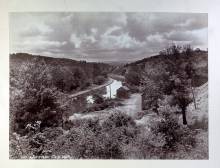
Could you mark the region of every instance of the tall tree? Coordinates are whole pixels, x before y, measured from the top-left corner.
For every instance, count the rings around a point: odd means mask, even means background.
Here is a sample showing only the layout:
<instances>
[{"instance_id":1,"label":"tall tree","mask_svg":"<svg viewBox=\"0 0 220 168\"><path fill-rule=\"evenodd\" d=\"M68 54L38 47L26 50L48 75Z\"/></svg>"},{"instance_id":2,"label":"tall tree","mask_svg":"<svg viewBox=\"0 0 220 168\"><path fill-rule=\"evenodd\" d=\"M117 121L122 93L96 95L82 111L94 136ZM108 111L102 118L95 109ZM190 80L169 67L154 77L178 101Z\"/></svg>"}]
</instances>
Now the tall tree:
<instances>
[{"instance_id":1,"label":"tall tree","mask_svg":"<svg viewBox=\"0 0 220 168\"><path fill-rule=\"evenodd\" d=\"M172 93L174 97L174 104L179 106L181 110L182 114L183 124L186 125L187 125L186 111L188 104L192 101L189 92L190 94L189 87L189 83L186 77L186 75L182 74L178 74L178 75L175 80L174 85L173 91Z\"/></svg>"},{"instance_id":2,"label":"tall tree","mask_svg":"<svg viewBox=\"0 0 220 168\"><path fill-rule=\"evenodd\" d=\"M190 82L191 93L192 93L195 110L197 108L196 105L196 101L194 91L193 85L194 86L195 70L194 66L192 62L192 59L191 58L193 54L193 50L190 45L185 45L187 46L184 46L183 50L183 54L187 57L189 61L185 67L185 70Z\"/></svg>"},{"instance_id":3,"label":"tall tree","mask_svg":"<svg viewBox=\"0 0 220 168\"><path fill-rule=\"evenodd\" d=\"M192 101L190 95L190 86L189 79L187 73L186 68L188 64L184 59L183 57L185 53L187 54L190 59L191 53L189 49L191 49L189 47L185 48L183 48L174 44L170 47L165 50L162 54L166 55L164 56L169 56L166 61L167 65L167 69L170 73L171 78L170 79L169 78L172 89L171 93L172 93L174 97L174 101L173 104L179 106L181 110L182 114L183 124L187 125L186 111L188 104Z\"/></svg>"}]
</instances>

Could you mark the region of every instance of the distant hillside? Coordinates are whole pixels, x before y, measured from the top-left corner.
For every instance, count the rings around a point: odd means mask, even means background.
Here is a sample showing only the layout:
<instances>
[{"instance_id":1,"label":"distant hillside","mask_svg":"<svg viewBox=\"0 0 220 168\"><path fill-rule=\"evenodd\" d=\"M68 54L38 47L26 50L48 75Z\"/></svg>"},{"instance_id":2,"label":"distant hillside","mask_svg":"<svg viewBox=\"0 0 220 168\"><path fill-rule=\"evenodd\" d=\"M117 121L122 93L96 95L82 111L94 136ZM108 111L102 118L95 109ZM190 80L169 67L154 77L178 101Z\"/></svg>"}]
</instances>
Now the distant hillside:
<instances>
[{"instance_id":1,"label":"distant hillside","mask_svg":"<svg viewBox=\"0 0 220 168\"><path fill-rule=\"evenodd\" d=\"M160 73L165 71L166 63L166 61L171 60L173 60L172 56L155 55L155 56L150 57L128 64L125 65L114 70L114 73L121 75L125 75L128 70L132 67L135 67L141 71L137 73L141 73L145 72L145 75L147 75L151 76L152 74L156 75L160 75ZM186 63L187 62L191 61L196 70L194 78L194 86L199 86L207 82L208 80L208 53L205 51L193 51L193 53L192 57L189 58L184 56L185 55L181 55L182 59L184 59Z\"/></svg>"},{"instance_id":2,"label":"distant hillside","mask_svg":"<svg viewBox=\"0 0 220 168\"><path fill-rule=\"evenodd\" d=\"M64 91L80 90L85 88L92 84L99 84L103 82L107 78L107 74L112 70L112 66L107 64L101 63L97 63L82 61L78 61L65 58L56 58L37 55L33 55L25 53L19 53L15 54L10 54L10 76L13 77L13 76L17 77L19 71L25 72L26 68L31 66L32 70L39 69L43 66L47 67L48 80L50 80L51 85L54 85Z\"/></svg>"},{"instance_id":3,"label":"distant hillside","mask_svg":"<svg viewBox=\"0 0 220 168\"><path fill-rule=\"evenodd\" d=\"M113 67L108 64L102 63L89 62L83 61L78 61L66 58L58 58L43 56L37 55L33 55L26 53L17 53L15 54L10 54L10 62L11 66L13 63L23 63L27 61L45 61L45 63L49 65L70 66L78 66L90 69L93 69L98 67L102 71L110 70Z\"/></svg>"}]
</instances>

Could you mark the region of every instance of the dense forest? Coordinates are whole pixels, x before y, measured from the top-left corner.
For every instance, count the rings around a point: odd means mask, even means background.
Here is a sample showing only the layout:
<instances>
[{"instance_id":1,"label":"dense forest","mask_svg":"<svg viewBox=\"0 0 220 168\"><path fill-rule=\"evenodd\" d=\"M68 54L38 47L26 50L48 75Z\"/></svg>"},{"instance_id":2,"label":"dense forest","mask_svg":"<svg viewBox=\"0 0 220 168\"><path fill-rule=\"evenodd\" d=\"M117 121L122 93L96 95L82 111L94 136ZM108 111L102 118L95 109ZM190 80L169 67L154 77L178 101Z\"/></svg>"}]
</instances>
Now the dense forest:
<instances>
[{"instance_id":1,"label":"dense forest","mask_svg":"<svg viewBox=\"0 0 220 168\"><path fill-rule=\"evenodd\" d=\"M76 159L80 158L95 159L197 159L204 159L208 158L208 130L207 93L208 71L208 54L206 51L194 50L188 45L184 46L173 45L168 48L160 52L159 55L150 57L128 64L120 66L115 66L102 63L92 63L61 58L53 58L33 55L22 53L10 55L10 158L61 158ZM96 92L95 104L104 108L89 109L87 113L95 113L99 111L108 115L101 119L96 117L92 118L80 118L69 121L67 118L76 111L81 104L68 101L70 95L89 88L100 85L108 81L108 73L126 77L122 84L127 87L132 94L140 94L142 98L142 110L136 114L131 116L116 108L123 100L116 98L114 100L104 99Z\"/></svg>"}]
</instances>

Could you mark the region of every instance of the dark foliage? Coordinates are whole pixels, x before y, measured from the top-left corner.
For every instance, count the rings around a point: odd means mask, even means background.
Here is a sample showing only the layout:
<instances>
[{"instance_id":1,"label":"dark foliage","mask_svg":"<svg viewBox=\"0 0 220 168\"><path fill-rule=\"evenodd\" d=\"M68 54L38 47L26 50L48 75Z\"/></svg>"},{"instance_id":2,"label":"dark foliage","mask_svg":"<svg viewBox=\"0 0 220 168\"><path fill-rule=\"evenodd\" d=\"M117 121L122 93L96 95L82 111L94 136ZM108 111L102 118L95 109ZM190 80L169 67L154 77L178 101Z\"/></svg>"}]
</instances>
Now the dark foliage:
<instances>
[{"instance_id":1,"label":"dark foliage","mask_svg":"<svg viewBox=\"0 0 220 168\"><path fill-rule=\"evenodd\" d=\"M125 80L128 84L133 85L139 86L141 78L140 75L141 74L132 70L130 70L125 76Z\"/></svg>"},{"instance_id":2,"label":"dark foliage","mask_svg":"<svg viewBox=\"0 0 220 168\"><path fill-rule=\"evenodd\" d=\"M57 93L56 88L62 92L66 92L82 90L89 86L93 81L93 75L99 75L108 72L112 67L101 63L90 63L74 61L74 60L54 58L38 56L23 53L19 53L10 55L10 120L11 130L24 134L26 133L25 129L27 124L32 124L37 121L41 121L41 128L48 127L57 126L62 123L63 110L58 102L57 97ZM106 79L102 75L102 80ZM98 68L95 71L94 68Z\"/></svg>"},{"instance_id":3,"label":"dark foliage","mask_svg":"<svg viewBox=\"0 0 220 168\"><path fill-rule=\"evenodd\" d=\"M195 147L196 142L195 137L195 132L194 132L186 127L181 127L178 123L176 119L171 116L171 114L167 113L163 113L163 119L153 130L155 134L161 133L162 134L165 136L165 143L163 147L164 150L163 151L167 153L171 151L174 151L178 150L178 145L181 144L190 148Z\"/></svg>"},{"instance_id":4,"label":"dark foliage","mask_svg":"<svg viewBox=\"0 0 220 168\"><path fill-rule=\"evenodd\" d=\"M103 76L97 76L94 80L94 84L100 85L104 83L106 80L107 79Z\"/></svg>"}]
</instances>

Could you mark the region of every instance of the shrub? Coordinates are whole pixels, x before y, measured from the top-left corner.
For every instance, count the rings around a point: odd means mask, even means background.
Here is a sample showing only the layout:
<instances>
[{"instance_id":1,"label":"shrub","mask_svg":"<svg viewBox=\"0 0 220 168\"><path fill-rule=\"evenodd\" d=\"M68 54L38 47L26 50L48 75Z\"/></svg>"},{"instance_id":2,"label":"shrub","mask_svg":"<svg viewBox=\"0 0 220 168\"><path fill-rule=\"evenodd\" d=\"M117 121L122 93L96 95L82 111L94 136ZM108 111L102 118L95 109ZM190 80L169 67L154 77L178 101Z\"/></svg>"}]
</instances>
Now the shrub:
<instances>
[{"instance_id":1,"label":"shrub","mask_svg":"<svg viewBox=\"0 0 220 168\"><path fill-rule=\"evenodd\" d=\"M159 133L156 134L152 132L148 131L147 132L145 128L144 130L140 131L142 132L138 135L136 142L136 145L140 154L141 155L137 158L150 159L159 159L164 158L163 145L164 147L165 141L165 137L163 134Z\"/></svg>"},{"instance_id":2,"label":"shrub","mask_svg":"<svg viewBox=\"0 0 220 168\"><path fill-rule=\"evenodd\" d=\"M105 78L104 76L97 76L94 80L94 84L100 85L104 83L106 79Z\"/></svg>"},{"instance_id":3,"label":"shrub","mask_svg":"<svg viewBox=\"0 0 220 168\"><path fill-rule=\"evenodd\" d=\"M169 115L165 115L163 120L158 123L158 124L154 130L153 130L155 134L157 134L159 133L164 135L166 144L165 142L164 148L168 149L169 150L175 150L176 148L177 143L181 140L181 136L180 127L177 121Z\"/></svg>"},{"instance_id":4,"label":"shrub","mask_svg":"<svg viewBox=\"0 0 220 168\"><path fill-rule=\"evenodd\" d=\"M120 112L117 112L111 115L106 119L102 125L104 129L108 130L113 128L117 128L125 126L128 127L135 127L135 123L133 119L129 116L124 113Z\"/></svg>"},{"instance_id":5,"label":"shrub","mask_svg":"<svg viewBox=\"0 0 220 168\"><path fill-rule=\"evenodd\" d=\"M190 150L194 147L195 147L196 142L195 137L196 132L192 130L187 127L183 126L180 126L177 121L176 118L172 117L172 113L164 113L163 115L163 119L152 129L154 134L159 135L157 134L161 134L165 138L165 142L163 146L162 145L163 152L162 156L165 158L169 157L170 156L166 154L168 154L171 152L177 152L179 148L181 145L184 146L186 151Z\"/></svg>"},{"instance_id":6,"label":"shrub","mask_svg":"<svg viewBox=\"0 0 220 168\"><path fill-rule=\"evenodd\" d=\"M108 117L102 124L103 132L104 132L110 136L113 140L122 146L126 144L128 144L134 141L135 141L136 135L138 134L138 130L136 124L133 119L129 116L121 112L116 112Z\"/></svg>"},{"instance_id":7,"label":"shrub","mask_svg":"<svg viewBox=\"0 0 220 168\"><path fill-rule=\"evenodd\" d=\"M99 104L104 103L104 99L102 95L98 94L95 94L93 95L94 103Z\"/></svg>"},{"instance_id":8,"label":"shrub","mask_svg":"<svg viewBox=\"0 0 220 168\"><path fill-rule=\"evenodd\" d=\"M110 115L101 125L99 120L88 119L80 120L77 125L76 125L67 133L57 139L56 143L53 148L53 154L58 155L64 155L69 154L73 158L87 158L92 159L90 158L113 159L120 159L124 158L124 154L123 150L124 146L128 144L133 142L136 138L137 132L136 126L133 120L128 116L124 114L118 113Z\"/></svg>"},{"instance_id":9,"label":"shrub","mask_svg":"<svg viewBox=\"0 0 220 168\"><path fill-rule=\"evenodd\" d=\"M18 102L18 103L15 115L15 121L19 126L18 130L15 130L22 134L27 124L32 123L36 121L41 121L41 125L42 127L55 126L59 125L60 122L61 124L62 116L62 108L61 110L56 102L56 98L52 90L47 88L42 88L38 91L30 94L27 91L26 94L23 98L22 102Z\"/></svg>"},{"instance_id":10,"label":"shrub","mask_svg":"<svg viewBox=\"0 0 220 168\"><path fill-rule=\"evenodd\" d=\"M125 79L128 84L133 85L139 86L141 79L140 73L132 71L129 72L129 73L125 75Z\"/></svg>"},{"instance_id":11,"label":"shrub","mask_svg":"<svg viewBox=\"0 0 220 168\"><path fill-rule=\"evenodd\" d=\"M36 63L28 63L21 67L21 68L17 74L13 74L16 76L16 83L15 88L20 91L20 94L17 96L12 93L14 86L10 86L10 94L11 92L10 101L10 115L12 130L10 131L15 131L21 134L25 134L25 128L27 124L31 124L36 121L40 121L42 122L41 126L44 127L58 125L62 118L62 111L59 107L59 105L56 100L56 97L54 89L50 89L47 87L51 86L50 75L48 68L44 62Z\"/></svg>"},{"instance_id":12,"label":"shrub","mask_svg":"<svg viewBox=\"0 0 220 168\"><path fill-rule=\"evenodd\" d=\"M9 142L9 157L12 159L21 159L21 158L26 156L26 157L31 155L31 152L29 150L29 146L28 139L26 137L22 137L18 134L14 133L10 133L9 136L10 141Z\"/></svg>"}]
</instances>

